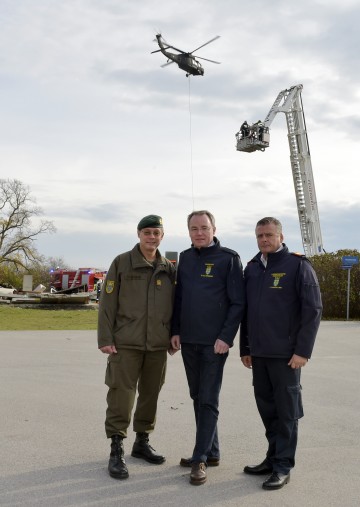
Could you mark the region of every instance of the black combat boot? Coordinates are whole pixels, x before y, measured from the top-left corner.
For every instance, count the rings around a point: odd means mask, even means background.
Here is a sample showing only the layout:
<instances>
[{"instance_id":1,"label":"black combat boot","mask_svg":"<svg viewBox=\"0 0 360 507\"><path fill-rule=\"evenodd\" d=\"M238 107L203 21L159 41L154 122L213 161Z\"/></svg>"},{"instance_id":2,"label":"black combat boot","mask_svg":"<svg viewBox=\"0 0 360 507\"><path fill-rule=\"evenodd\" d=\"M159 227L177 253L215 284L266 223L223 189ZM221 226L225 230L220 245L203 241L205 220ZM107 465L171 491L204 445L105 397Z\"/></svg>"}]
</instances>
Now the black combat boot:
<instances>
[{"instance_id":1,"label":"black combat boot","mask_svg":"<svg viewBox=\"0 0 360 507\"><path fill-rule=\"evenodd\" d=\"M119 479L125 479L129 477L128 469L125 462L124 455L123 438L119 435L114 435L110 438L112 439L110 457L108 467L109 475L114 478Z\"/></svg>"},{"instance_id":2,"label":"black combat boot","mask_svg":"<svg viewBox=\"0 0 360 507\"><path fill-rule=\"evenodd\" d=\"M147 433L136 433L136 439L134 443L131 455L134 457L143 459L150 463L156 464L160 464L164 463L166 459L163 455L159 454L150 446L149 441L149 437Z\"/></svg>"}]
</instances>

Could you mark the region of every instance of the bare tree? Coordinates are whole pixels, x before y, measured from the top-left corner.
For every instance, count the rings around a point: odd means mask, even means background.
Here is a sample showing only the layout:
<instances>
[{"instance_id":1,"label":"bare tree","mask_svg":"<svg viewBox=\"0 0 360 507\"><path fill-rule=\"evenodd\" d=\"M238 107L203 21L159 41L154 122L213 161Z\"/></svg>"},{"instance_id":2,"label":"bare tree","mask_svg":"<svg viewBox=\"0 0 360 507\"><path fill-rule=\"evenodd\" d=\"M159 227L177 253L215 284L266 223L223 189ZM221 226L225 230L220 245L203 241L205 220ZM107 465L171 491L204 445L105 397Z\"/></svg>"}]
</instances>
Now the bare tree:
<instances>
[{"instance_id":1,"label":"bare tree","mask_svg":"<svg viewBox=\"0 0 360 507\"><path fill-rule=\"evenodd\" d=\"M18 180L0 179L0 264L5 263L20 267L26 268L29 263L39 260L41 257L35 247L34 242L39 234L47 233L53 233L56 229L51 221L40 220L34 225L31 220L44 214L41 208L37 206L35 199L30 196L30 188Z\"/></svg>"}]
</instances>

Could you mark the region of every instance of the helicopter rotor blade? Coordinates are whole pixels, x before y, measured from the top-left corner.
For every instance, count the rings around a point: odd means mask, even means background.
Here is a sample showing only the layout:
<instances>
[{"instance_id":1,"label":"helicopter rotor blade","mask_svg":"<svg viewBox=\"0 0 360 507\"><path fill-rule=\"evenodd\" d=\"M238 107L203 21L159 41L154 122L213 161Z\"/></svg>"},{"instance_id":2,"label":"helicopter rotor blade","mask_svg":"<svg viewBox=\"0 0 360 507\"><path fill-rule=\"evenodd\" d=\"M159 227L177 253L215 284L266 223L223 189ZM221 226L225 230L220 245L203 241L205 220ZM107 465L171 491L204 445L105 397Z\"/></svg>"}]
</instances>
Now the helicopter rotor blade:
<instances>
[{"instance_id":1,"label":"helicopter rotor blade","mask_svg":"<svg viewBox=\"0 0 360 507\"><path fill-rule=\"evenodd\" d=\"M179 53L186 54L186 52L177 48L173 46L169 46L167 47L175 50L179 52Z\"/></svg>"},{"instance_id":2,"label":"helicopter rotor blade","mask_svg":"<svg viewBox=\"0 0 360 507\"><path fill-rule=\"evenodd\" d=\"M163 44L168 47L165 48L168 49L170 48L175 50L181 53L185 54L185 51L179 49L173 46L166 41L164 40L166 39L162 38Z\"/></svg>"},{"instance_id":3,"label":"helicopter rotor blade","mask_svg":"<svg viewBox=\"0 0 360 507\"><path fill-rule=\"evenodd\" d=\"M164 46L165 51L166 50L170 48L172 48L173 47L169 44L161 37L162 38L162 42ZM161 50L163 49L158 49L153 51L152 50L151 54L155 53L163 51ZM159 43L157 38L156 37L153 41L153 42L157 42L159 45Z\"/></svg>"},{"instance_id":4,"label":"helicopter rotor blade","mask_svg":"<svg viewBox=\"0 0 360 507\"><path fill-rule=\"evenodd\" d=\"M167 43L165 43L164 46L165 50L166 50L172 47L173 46L171 46ZM161 52L162 50L163 49L158 49L153 51L152 50L151 54L158 52ZM157 40L156 41L157 43Z\"/></svg>"},{"instance_id":5,"label":"helicopter rotor blade","mask_svg":"<svg viewBox=\"0 0 360 507\"><path fill-rule=\"evenodd\" d=\"M161 36L162 42L165 47L165 49L173 49L181 53L185 53L185 52L175 47L170 44ZM156 41L158 42L157 39Z\"/></svg>"},{"instance_id":6,"label":"helicopter rotor blade","mask_svg":"<svg viewBox=\"0 0 360 507\"><path fill-rule=\"evenodd\" d=\"M176 62L173 61L169 61L171 62L168 62L160 66L162 68L163 68L172 64Z\"/></svg>"},{"instance_id":7,"label":"helicopter rotor blade","mask_svg":"<svg viewBox=\"0 0 360 507\"><path fill-rule=\"evenodd\" d=\"M156 50L155 50L151 52L151 54L163 51L160 49ZM166 46L165 49L166 50L172 47L170 46Z\"/></svg>"},{"instance_id":8,"label":"helicopter rotor blade","mask_svg":"<svg viewBox=\"0 0 360 507\"><path fill-rule=\"evenodd\" d=\"M201 59L215 64L219 64L222 62L215 61L205 58L197 56L196 55L196 59Z\"/></svg>"},{"instance_id":9,"label":"helicopter rotor blade","mask_svg":"<svg viewBox=\"0 0 360 507\"><path fill-rule=\"evenodd\" d=\"M187 54L183 51L178 49L173 46L169 45L166 45L165 48L165 50L169 49L173 49L183 54ZM151 52L151 54L163 51L160 49L156 50L155 50Z\"/></svg>"},{"instance_id":10,"label":"helicopter rotor blade","mask_svg":"<svg viewBox=\"0 0 360 507\"><path fill-rule=\"evenodd\" d=\"M197 48L193 50L190 54L191 54L203 47L211 43L219 38L220 38L220 36L216 36L210 40Z\"/></svg>"}]
</instances>

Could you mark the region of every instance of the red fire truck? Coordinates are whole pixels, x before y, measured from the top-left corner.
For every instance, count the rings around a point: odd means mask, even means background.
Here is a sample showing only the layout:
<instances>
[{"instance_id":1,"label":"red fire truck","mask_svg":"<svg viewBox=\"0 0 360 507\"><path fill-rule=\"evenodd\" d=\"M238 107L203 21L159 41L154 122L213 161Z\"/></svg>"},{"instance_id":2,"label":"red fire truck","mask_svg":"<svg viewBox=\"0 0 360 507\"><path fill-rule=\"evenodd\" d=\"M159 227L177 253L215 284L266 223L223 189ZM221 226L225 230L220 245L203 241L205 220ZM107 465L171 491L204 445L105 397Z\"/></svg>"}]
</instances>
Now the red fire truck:
<instances>
[{"instance_id":1,"label":"red fire truck","mask_svg":"<svg viewBox=\"0 0 360 507\"><path fill-rule=\"evenodd\" d=\"M50 276L51 281L50 283L52 292L72 293L79 292L92 292L97 291L98 285L102 284L106 275L106 271L102 271L95 268L79 268L75 270L56 269L51 271Z\"/></svg>"}]
</instances>

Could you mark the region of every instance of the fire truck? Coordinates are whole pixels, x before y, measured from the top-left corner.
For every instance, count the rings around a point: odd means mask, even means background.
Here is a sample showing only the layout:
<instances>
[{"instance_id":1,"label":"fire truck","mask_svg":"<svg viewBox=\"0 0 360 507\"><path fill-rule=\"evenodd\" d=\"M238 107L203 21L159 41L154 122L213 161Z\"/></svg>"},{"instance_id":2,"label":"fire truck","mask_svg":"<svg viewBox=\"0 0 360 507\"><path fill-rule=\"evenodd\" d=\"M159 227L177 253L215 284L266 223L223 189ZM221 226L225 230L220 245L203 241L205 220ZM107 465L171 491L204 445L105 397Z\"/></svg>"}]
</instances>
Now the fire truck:
<instances>
[{"instance_id":1,"label":"fire truck","mask_svg":"<svg viewBox=\"0 0 360 507\"><path fill-rule=\"evenodd\" d=\"M297 205L300 228L305 255L310 256L319 255L324 252L315 190L307 132L301 94L303 86L299 84L288 89L280 91L274 103L264 121L259 121L254 124L250 125L245 121L240 127L240 131L236 133L236 147L238 151L246 152L263 151L269 146L270 140L269 128L278 111L285 113L287 124L291 166Z\"/></svg>"},{"instance_id":2,"label":"fire truck","mask_svg":"<svg viewBox=\"0 0 360 507\"><path fill-rule=\"evenodd\" d=\"M50 284L52 292L68 293L85 292L97 292L98 286L102 284L105 278L107 272L94 268L79 268L76 270L57 269L50 271Z\"/></svg>"}]
</instances>

